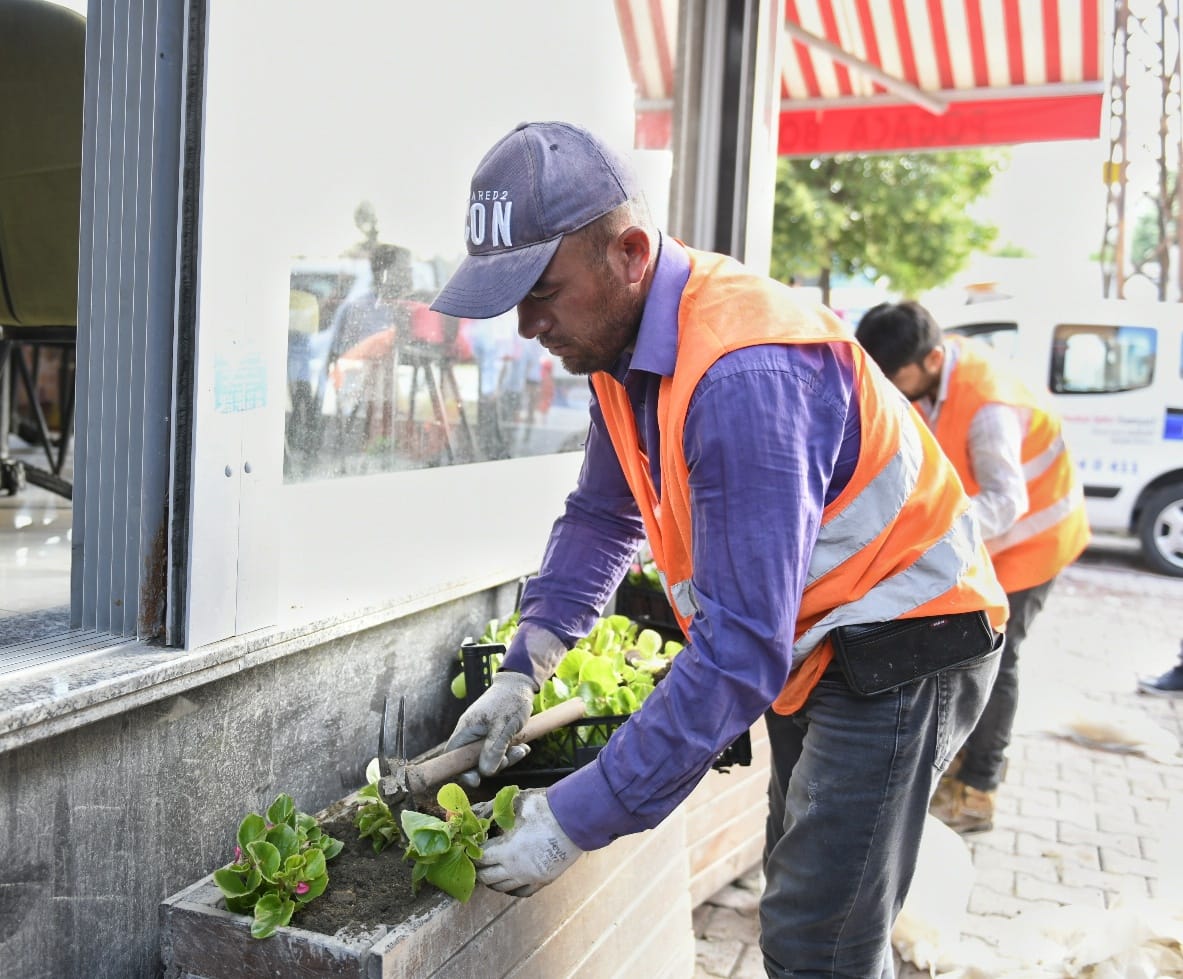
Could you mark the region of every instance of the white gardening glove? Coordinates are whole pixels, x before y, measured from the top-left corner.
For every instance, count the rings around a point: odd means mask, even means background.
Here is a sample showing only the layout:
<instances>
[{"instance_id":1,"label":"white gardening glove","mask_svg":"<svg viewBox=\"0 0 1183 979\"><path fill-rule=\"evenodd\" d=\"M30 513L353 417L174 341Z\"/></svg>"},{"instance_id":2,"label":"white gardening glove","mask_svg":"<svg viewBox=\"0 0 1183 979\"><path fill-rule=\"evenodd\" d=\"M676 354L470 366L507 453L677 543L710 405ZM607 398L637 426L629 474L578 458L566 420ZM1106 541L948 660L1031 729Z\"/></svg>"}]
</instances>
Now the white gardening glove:
<instances>
[{"instance_id":1,"label":"white gardening glove","mask_svg":"<svg viewBox=\"0 0 1183 979\"><path fill-rule=\"evenodd\" d=\"M487 887L518 897L529 897L557 878L574 863L583 852L565 833L553 815L544 789L531 789L521 792L515 800L515 826L485 843L482 856L475 860L478 880ZM482 805L491 808L491 802L473 807L479 813Z\"/></svg>"},{"instance_id":2,"label":"white gardening glove","mask_svg":"<svg viewBox=\"0 0 1183 979\"><path fill-rule=\"evenodd\" d=\"M524 674L508 671L495 673L489 688L460 717L446 746L448 751L482 739L484 743L476 769L461 775L458 780L470 787L478 786L481 776L493 776L500 770L521 760L529 751L527 744L510 746L511 740L519 733L531 715L533 700L536 690L532 679Z\"/></svg>"}]
</instances>

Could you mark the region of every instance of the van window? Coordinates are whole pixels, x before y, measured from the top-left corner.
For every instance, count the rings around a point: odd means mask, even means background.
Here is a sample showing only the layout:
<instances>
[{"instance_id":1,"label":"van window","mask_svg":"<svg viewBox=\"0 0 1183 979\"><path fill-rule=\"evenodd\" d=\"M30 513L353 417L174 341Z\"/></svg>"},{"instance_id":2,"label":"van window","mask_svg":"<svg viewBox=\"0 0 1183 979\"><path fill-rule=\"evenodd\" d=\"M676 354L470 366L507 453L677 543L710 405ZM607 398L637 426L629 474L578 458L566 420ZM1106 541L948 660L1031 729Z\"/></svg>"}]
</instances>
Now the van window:
<instances>
[{"instance_id":1,"label":"van window","mask_svg":"<svg viewBox=\"0 0 1183 979\"><path fill-rule=\"evenodd\" d=\"M1061 324L1056 326L1053 335L1051 371L1049 385L1052 392L1066 394L1092 394L1122 392L1147 387L1153 382L1156 354L1157 330L1145 327Z\"/></svg>"}]
</instances>

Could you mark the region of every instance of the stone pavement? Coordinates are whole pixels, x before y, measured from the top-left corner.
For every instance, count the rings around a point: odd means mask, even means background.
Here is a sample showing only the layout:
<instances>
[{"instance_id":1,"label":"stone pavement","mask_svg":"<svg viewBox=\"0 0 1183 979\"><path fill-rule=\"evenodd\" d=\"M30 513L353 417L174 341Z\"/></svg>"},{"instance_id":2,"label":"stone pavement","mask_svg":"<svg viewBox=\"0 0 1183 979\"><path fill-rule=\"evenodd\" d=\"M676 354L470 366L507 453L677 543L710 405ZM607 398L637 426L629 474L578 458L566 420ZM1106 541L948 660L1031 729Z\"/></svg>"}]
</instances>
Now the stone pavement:
<instances>
[{"instance_id":1,"label":"stone pavement","mask_svg":"<svg viewBox=\"0 0 1183 979\"><path fill-rule=\"evenodd\" d=\"M1025 644L1021 664L1020 705L994 830L963 838L974 866L959 937L943 942L932 971L901 961L897 942L897 976L901 979L944 974L955 976L1183 975L1177 944L1167 946L1156 971L1142 972L1124 960L1107 972L1073 971L1044 946L1045 959L1029 963L1032 924L1055 914L1073 923L1075 942L1107 935L1139 900L1167 910L1176 935L1183 938L1183 768L1178 746L1183 740L1183 701L1137 694L1136 675L1157 674L1174 665L1183 637L1183 580L1150 574L1124 542L1102 540L1063 573ZM756 910L762 880L757 867L695 909L696 978L763 979ZM949 884L950 901L957 901L957 887Z\"/></svg>"}]
</instances>

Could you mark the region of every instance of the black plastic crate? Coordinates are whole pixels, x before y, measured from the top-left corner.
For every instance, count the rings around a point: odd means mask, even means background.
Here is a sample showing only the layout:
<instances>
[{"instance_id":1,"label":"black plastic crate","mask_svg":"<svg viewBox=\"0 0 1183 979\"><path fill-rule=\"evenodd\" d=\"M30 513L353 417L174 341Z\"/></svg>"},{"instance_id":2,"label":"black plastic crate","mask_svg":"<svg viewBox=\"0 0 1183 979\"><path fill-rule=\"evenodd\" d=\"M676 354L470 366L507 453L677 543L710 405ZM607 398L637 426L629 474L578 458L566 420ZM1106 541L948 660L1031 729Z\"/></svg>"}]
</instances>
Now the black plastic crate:
<instances>
[{"instance_id":1,"label":"black plastic crate","mask_svg":"<svg viewBox=\"0 0 1183 979\"><path fill-rule=\"evenodd\" d=\"M592 761L614 731L629 721L629 714L588 718L565 725L544 741L535 742L529 755L502 775L495 777L496 781L511 782L525 787L553 782ZM470 705L490 686L495 670L492 657L505 655L506 647L502 644L483 644L467 642L461 646L461 659L466 689L465 705ZM712 766L715 770L726 772L733 766L749 766L752 759L750 733L745 731L717 757Z\"/></svg>"},{"instance_id":2,"label":"black plastic crate","mask_svg":"<svg viewBox=\"0 0 1183 979\"><path fill-rule=\"evenodd\" d=\"M666 639L675 639L683 642L685 638L667 597L664 592L645 585L632 584L625 581L618 586L615 597L615 612L628 617L643 628L651 628L658 632Z\"/></svg>"}]
</instances>

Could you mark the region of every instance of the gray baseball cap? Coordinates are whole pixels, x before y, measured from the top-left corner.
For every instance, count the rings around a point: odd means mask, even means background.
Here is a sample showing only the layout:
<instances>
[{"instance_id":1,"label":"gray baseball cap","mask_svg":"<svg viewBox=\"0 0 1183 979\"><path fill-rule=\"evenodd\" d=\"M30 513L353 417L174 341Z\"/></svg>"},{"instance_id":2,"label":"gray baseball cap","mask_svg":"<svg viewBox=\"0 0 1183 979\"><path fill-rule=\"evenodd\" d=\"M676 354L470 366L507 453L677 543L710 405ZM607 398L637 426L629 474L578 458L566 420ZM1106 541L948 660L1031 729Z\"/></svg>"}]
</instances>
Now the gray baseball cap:
<instances>
[{"instance_id":1,"label":"gray baseball cap","mask_svg":"<svg viewBox=\"0 0 1183 979\"><path fill-rule=\"evenodd\" d=\"M544 272L565 234L576 231L641 193L639 182L629 163L588 131L564 122L521 123L492 147L480 162L473 176L465 223L467 255L431 305L431 309L453 316L483 319L500 315L520 303Z\"/></svg>"}]
</instances>

